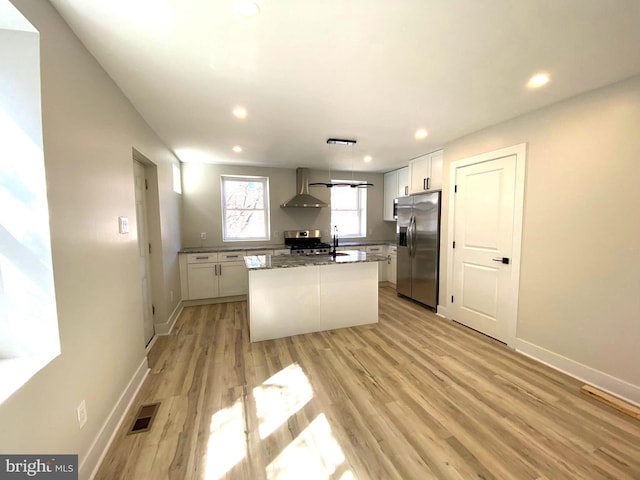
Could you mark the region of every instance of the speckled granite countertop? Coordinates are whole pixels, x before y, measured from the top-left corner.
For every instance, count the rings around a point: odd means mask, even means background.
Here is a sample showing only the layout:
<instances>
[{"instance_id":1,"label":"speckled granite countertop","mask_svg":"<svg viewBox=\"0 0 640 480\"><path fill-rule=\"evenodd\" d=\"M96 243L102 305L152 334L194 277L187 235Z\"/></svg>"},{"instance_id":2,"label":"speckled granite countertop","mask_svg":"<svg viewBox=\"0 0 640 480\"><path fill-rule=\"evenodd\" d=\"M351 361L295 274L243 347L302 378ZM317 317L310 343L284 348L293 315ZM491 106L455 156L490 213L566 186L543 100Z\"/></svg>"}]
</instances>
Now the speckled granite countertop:
<instances>
[{"instance_id":1,"label":"speckled granite countertop","mask_svg":"<svg viewBox=\"0 0 640 480\"><path fill-rule=\"evenodd\" d=\"M288 249L288 247L282 244L272 245L274 244L264 244L262 245L255 245L243 246L239 245L231 246L203 247L187 247L182 249L178 253L190 254L195 253L210 253L236 251L269 250ZM339 241L339 247L352 247L359 246L382 245L396 245L396 241L382 240L375 241L367 240L360 241L356 240L354 241Z\"/></svg>"},{"instance_id":2,"label":"speckled granite countertop","mask_svg":"<svg viewBox=\"0 0 640 480\"><path fill-rule=\"evenodd\" d=\"M178 253L190 254L197 253L211 253L235 251L269 250L288 249L285 245L279 244L281 245L272 245L236 246L201 247L189 247L181 249Z\"/></svg>"},{"instance_id":3,"label":"speckled granite countertop","mask_svg":"<svg viewBox=\"0 0 640 480\"><path fill-rule=\"evenodd\" d=\"M387 261L387 256L383 255L363 252L355 250L340 251L335 258L330 255L311 255L273 256L269 255L247 256L244 258L245 264L249 270L271 269L310 266L374 262Z\"/></svg>"}]
</instances>

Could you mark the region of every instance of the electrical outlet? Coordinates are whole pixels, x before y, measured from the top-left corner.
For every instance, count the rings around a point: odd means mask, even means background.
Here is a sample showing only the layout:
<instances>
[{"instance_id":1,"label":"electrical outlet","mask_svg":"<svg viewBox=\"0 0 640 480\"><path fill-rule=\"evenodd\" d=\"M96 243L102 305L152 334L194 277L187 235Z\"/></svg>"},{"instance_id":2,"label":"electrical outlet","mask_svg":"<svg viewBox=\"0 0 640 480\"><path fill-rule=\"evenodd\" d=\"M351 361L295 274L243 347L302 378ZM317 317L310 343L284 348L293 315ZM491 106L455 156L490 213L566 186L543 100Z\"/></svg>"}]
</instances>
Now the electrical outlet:
<instances>
[{"instance_id":1,"label":"electrical outlet","mask_svg":"<svg viewBox=\"0 0 640 480\"><path fill-rule=\"evenodd\" d=\"M86 407L85 400L82 400L82 401L77 408L77 417L80 429L82 429L85 424L87 420L87 412Z\"/></svg>"},{"instance_id":2,"label":"electrical outlet","mask_svg":"<svg viewBox=\"0 0 640 480\"><path fill-rule=\"evenodd\" d=\"M207 237L206 232L202 232L200 235L200 239L202 240L206 240Z\"/></svg>"}]
</instances>

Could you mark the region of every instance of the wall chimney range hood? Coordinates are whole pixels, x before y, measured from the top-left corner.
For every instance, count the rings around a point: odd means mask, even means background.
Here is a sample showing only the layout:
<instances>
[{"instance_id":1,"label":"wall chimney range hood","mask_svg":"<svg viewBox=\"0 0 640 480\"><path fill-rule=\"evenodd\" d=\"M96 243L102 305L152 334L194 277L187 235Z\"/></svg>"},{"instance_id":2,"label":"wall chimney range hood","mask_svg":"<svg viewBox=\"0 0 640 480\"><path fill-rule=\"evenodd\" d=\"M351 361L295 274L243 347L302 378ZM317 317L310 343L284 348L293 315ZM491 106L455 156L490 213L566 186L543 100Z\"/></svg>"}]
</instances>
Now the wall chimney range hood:
<instances>
[{"instance_id":1,"label":"wall chimney range hood","mask_svg":"<svg viewBox=\"0 0 640 480\"><path fill-rule=\"evenodd\" d=\"M327 203L309 194L309 169L305 168L298 168L296 171L296 195L289 200L281 204L281 208L315 208L328 207Z\"/></svg>"}]
</instances>

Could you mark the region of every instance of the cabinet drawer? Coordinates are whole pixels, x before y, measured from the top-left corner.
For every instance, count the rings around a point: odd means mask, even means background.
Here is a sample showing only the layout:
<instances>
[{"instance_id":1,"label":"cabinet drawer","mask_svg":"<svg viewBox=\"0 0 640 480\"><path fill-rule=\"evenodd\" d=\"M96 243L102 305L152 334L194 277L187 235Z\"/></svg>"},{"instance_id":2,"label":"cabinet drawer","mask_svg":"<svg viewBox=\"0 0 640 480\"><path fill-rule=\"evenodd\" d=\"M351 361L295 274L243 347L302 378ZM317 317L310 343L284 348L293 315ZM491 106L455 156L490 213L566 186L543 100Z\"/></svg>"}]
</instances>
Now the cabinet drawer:
<instances>
[{"instance_id":1,"label":"cabinet drawer","mask_svg":"<svg viewBox=\"0 0 640 480\"><path fill-rule=\"evenodd\" d=\"M202 253L198 254L187 254L187 263L190 264L205 263L209 263L218 261L218 253Z\"/></svg>"},{"instance_id":2,"label":"cabinet drawer","mask_svg":"<svg viewBox=\"0 0 640 480\"><path fill-rule=\"evenodd\" d=\"M244 257L247 254L243 251L234 251L230 252L222 252L218 254L218 261L222 262L239 261L243 261Z\"/></svg>"},{"instance_id":3,"label":"cabinet drawer","mask_svg":"<svg viewBox=\"0 0 640 480\"><path fill-rule=\"evenodd\" d=\"M388 253L391 255L397 255L397 246L393 245L394 246L388 246Z\"/></svg>"},{"instance_id":4,"label":"cabinet drawer","mask_svg":"<svg viewBox=\"0 0 640 480\"><path fill-rule=\"evenodd\" d=\"M370 246L366 247L366 252L371 253L385 254L386 252L386 246L382 245L377 245L375 246Z\"/></svg>"},{"instance_id":5,"label":"cabinet drawer","mask_svg":"<svg viewBox=\"0 0 640 480\"><path fill-rule=\"evenodd\" d=\"M291 250L289 249L276 249L278 250L274 250L274 255L277 256L289 255L291 254Z\"/></svg>"}]
</instances>

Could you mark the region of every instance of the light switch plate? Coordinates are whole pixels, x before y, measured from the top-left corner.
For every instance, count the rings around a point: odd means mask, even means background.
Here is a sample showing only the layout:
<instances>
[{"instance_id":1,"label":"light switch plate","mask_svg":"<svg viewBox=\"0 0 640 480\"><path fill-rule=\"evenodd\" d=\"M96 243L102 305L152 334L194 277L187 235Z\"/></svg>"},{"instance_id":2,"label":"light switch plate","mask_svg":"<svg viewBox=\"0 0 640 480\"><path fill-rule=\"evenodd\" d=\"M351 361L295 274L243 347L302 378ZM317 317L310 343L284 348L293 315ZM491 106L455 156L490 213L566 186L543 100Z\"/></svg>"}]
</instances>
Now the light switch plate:
<instances>
[{"instance_id":1,"label":"light switch plate","mask_svg":"<svg viewBox=\"0 0 640 480\"><path fill-rule=\"evenodd\" d=\"M206 240L207 237L206 232L202 232L200 235L200 239L202 240Z\"/></svg>"},{"instance_id":2,"label":"light switch plate","mask_svg":"<svg viewBox=\"0 0 640 480\"><path fill-rule=\"evenodd\" d=\"M121 217L118 217L119 227L119 233L122 234L128 234L129 232L129 228L128 217L123 216L119 216Z\"/></svg>"}]
</instances>

